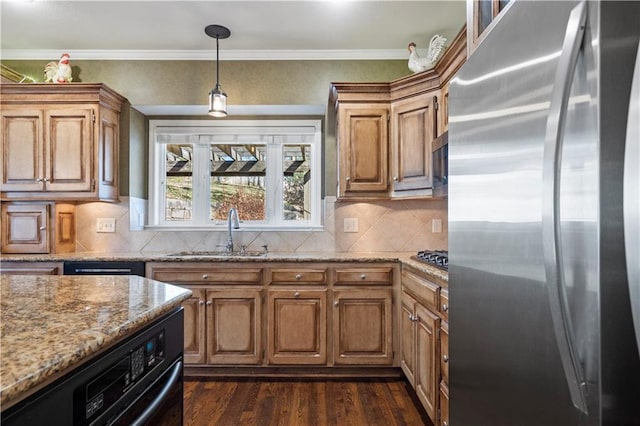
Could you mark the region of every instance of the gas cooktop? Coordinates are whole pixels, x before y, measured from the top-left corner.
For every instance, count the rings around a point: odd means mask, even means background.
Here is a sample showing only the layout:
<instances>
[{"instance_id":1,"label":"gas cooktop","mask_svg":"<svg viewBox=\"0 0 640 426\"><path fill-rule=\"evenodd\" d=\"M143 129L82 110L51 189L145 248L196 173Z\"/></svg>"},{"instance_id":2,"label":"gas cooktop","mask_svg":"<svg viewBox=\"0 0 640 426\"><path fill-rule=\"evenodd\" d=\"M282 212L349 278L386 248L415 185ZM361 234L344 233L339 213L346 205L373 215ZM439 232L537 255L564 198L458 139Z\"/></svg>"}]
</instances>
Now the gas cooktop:
<instances>
[{"instance_id":1,"label":"gas cooktop","mask_svg":"<svg viewBox=\"0 0 640 426\"><path fill-rule=\"evenodd\" d=\"M448 270L448 251L440 250L435 251L427 250L423 250L425 251L420 251L414 256L411 257L418 261L423 262L442 269Z\"/></svg>"}]
</instances>

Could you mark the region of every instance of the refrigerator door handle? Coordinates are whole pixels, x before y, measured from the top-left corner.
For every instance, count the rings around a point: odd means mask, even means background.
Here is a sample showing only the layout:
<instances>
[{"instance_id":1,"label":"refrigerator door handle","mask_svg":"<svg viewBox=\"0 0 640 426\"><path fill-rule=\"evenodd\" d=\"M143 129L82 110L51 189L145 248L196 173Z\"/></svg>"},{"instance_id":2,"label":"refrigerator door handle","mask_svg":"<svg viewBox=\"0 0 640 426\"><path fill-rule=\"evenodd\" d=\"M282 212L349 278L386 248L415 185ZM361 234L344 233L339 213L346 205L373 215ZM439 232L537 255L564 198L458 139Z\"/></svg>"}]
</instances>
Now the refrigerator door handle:
<instances>
[{"instance_id":1,"label":"refrigerator door handle","mask_svg":"<svg viewBox=\"0 0 640 426\"><path fill-rule=\"evenodd\" d=\"M584 372L575 347L575 337L568 304L563 264L563 259L561 239L560 208L559 198L563 143L567 111L573 78L585 31L586 15L586 1L581 1L570 13L555 78L547 121L543 155L542 226L543 250L547 288L554 331L571 398L575 407L586 414L587 408Z\"/></svg>"},{"instance_id":2,"label":"refrigerator door handle","mask_svg":"<svg viewBox=\"0 0 640 426\"><path fill-rule=\"evenodd\" d=\"M640 115L640 43L636 58L629 103L624 162L623 193L624 235L628 282L632 314L637 346L640 353L640 224L640 174L638 170L640 166L640 123L638 119Z\"/></svg>"}]
</instances>

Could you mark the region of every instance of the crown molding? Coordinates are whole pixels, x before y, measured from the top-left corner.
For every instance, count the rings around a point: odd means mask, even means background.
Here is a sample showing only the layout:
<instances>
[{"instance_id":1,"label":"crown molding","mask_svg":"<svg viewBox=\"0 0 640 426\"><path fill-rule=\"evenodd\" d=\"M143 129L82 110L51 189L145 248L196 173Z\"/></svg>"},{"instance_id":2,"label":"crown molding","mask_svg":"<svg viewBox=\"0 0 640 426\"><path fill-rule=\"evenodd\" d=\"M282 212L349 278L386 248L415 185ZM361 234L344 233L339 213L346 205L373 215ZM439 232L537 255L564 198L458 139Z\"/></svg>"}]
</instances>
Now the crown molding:
<instances>
[{"instance_id":1,"label":"crown molding","mask_svg":"<svg viewBox=\"0 0 640 426\"><path fill-rule=\"evenodd\" d=\"M242 116L277 115L281 116L285 115L298 116L296 115L313 116L325 116L326 105L227 105L229 116ZM208 116L208 105L132 105L132 107L147 116Z\"/></svg>"},{"instance_id":2,"label":"crown molding","mask_svg":"<svg viewBox=\"0 0 640 426\"><path fill-rule=\"evenodd\" d=\"M392 49L382 50L367 49L363 50L220 50L220 61L290 60L408 60L408 53L406 49ZM70 54L72 60L213 60L216 55L215 50L76 50L70 49L65 52ZM0 58L6 60L51 60L60 56L61 50L13 49L5 49L0 52Z\"/></svg>"}]
</instances>

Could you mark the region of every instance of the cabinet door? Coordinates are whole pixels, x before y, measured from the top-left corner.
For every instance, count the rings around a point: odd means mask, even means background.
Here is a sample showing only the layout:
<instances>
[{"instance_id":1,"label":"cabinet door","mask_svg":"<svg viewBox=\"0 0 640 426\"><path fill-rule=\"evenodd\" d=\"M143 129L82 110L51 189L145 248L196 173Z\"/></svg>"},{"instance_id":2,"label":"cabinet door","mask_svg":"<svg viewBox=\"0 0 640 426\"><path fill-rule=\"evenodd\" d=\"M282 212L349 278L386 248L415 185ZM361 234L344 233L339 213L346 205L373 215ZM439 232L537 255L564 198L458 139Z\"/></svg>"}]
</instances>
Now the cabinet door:
<instances>
[{"instance_id":1,"label":"cabinet door","mask_svg":"<svg viewBox=\"0 0 640 426\"><path fill-rule=\"evenodd\" d=\"M435 137L437 128L436 115L436 97L434 93L428 93L394 103L392 107L392 137L393 191L399 191L427 189L432 187L432 154L431 143Z\"/></svg>"},{"instance_id":2,"label":"cabinet door","mask_svg":"<svg viewBox=\"0 0 640 426\"><path fill-rule=\"evenodd\" d=\"M449 394L448 387L443 381L440 385L440 413L438 425L441 426L450 426L449 417Z\"/></svg>"},{"instance_id":3,"label":"cabinet door","mask_svg":"<svg viewBox=\"0 0 640 426\"><path fill-rule=\"evenodd\" d=\"M326 346L326 288L316 290L269 290L268 303L268 323L267 327L268 341L268 363L273 364L326 364L327 359Z\"/></svg>"},{"instance_id":4,"label":"cabinet door","mask_svg":"<svg viewBox=\"0 0 640 426\"><path fill-rule=\"evenodd\" d=\"M193 292L192 296L182 303L184 310L184 360L186 364L194 363L199 364L205 362L205 290L191 287L189 289Z\"/></svg>"},{"instance_id":5,"label":"cabinet door","mask_svg":"<svg viewBox=\"0 0 640 426\"><path fill-rule=\"evenodd\" d=\"M333 338L334 364L340 364L391 365L393 361L392 328L392 289L375 289L361 290L334 290L333 327Z\"/></svg>"},{"instance_id":6,"label":"cabinet door","mask_svg":"<svg viewBox=\"0 0 640 426\"><path fill-rule=\"evenodd\" d=\"M110 109L102 108L100 114L100 125L98 138L97 142L98 146L98 195L101 200L118 200L119 192L118 164L119 148L119 114Z\"/></svg>"},{"instance_id":7,"label":"cabinet door","mask_svg":"<svg viewBox=\"0 0 640 426\"><path fill-rule=\"evenodd\" d=\"M43 165L44 161L43 134L43 111L34 109L14 109L5 108L1 111L2 123L2 130L0 134L0 150L2 157L0 164L0 191L41 191L45 188L43 182L44 174Z\"/></svg>"},{"instance_id":8,"label":"cabinet door","mask_svg":"<svg viewBox=\"0 0 640 426\"><path fill-rule=\"evenodd\" d=\"M388 124L389 110L387 106L365 105L340 105L338 117L339 183L339 195L344 197L351 195L357 196L364 192L380 193L385 196L388 190Z\"/></svg>"},{"instance_id":9,"label":"cabinet door","mask_svg":"<svg viewBox=\"0 0 640 426\"><path fill-rule=\"evenodd\" d=\"M2 222L2 235L1 237L2 245L1 249L2 253L49 253L50 249L49 232L49 205L42 203L23 204L3 203L1 208Z\"/></svg>"},{"instance_id":10,"label":"cabinet door","mask_svg":"<svg viewBox=\"0 0 640 426\"><path fill-rule=\"evenodd\" d=\"M416 304L416 323L417 327L416 332L417 336L416 343L417 364L416 373L416 392L427 413L434 423L437 419L437 411L438 387L440 381L438 351L438 342L437 338L440 320L437 316L420 304Z\"/></svg>"},{"instance_id":11,"label":"cabinet door","mask_svg":"<svg viewBox=\"0 0 640 426\"><path fill-rule=\"evenodd\" d=\"M400 365L410 384L415 388L415 349L416 329L414 319L415 299L403 292L402 295L401 305L400 328L401 343L400 350Z\"/></svg>"},{"instance_id":12,"label":"cabinet door","mask_svg":"<svg viewBox=\"0 0 640 426\"><path fill-rule=\"evenodd\" d=\"M258 364L262 361L261 330L261 307L262 301L260 289L247 289L233 290L222 289L218 290L207 290L207 362L211 364Z\"/></svg>"},{"instance_id":13,"label":"cabinet door","mask_svg":"<svg viewBox=\"0 0 640 426\"><path fill-rule=\"evenodd\" d=\"M45 137L46 143L45 148L46 152L45 159L45 179L47 191L92 191L94 183L93 178L94 150L93 141L93 121L94 113L92 109L62 108L45 110Z\"/></svg>"},{"instance_id":14,"label":"cabinet door","mask_svg":"<svg viewBox=\"0 0 640 426\"><path fill-rule=\"evenodd\" d=\"M443 321L440 330L440 363L441 369L442 381L448 384L449 382L449 345L448 322Z\"/></svg>"}]
</instances>

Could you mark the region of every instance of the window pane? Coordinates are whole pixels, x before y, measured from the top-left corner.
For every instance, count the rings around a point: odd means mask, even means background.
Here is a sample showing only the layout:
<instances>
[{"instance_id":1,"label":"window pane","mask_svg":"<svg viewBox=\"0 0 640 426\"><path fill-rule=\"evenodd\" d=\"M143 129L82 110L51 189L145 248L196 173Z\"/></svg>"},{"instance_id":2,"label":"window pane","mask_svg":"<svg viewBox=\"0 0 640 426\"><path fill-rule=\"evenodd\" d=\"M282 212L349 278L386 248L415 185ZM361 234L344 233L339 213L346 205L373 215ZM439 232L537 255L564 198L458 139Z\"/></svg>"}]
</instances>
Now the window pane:
<instances>
[{"instance_id":1,"label":"window pane","mask_svg":"<svg viewBox=\"0 0 640 426\"><path fill-rule=\"evenodd\" d=\"M240 145L222 144L216 144L210 146L210 162L211 166L210 189L210 219L215 220L226 220L230 208L236 207L241 221L262 221L266 220L265 195L266 149L265 144L244 144Z\"/></svg>"},{"instance_id":2,"label":"window pane","mask_svg":"<svg viewBox=\"0 0 640 426\"><path fill-rule=\"evenodd\" d=\"M165 191L165 221L186 221L192 219L192 196L193 192L192 175L192 161L193 146L190 144L168 144L166 147L166 161L165 168L166 172L164 189Z\"/></svg>"},{"instance_id":3,"label":"window pane","mask_svg":"<svg viewBox=\"0 0 640 426\"><path fill-rule=\"evenodd\" d=\"M283 148L283 206L283 219L286 221L295 221L310 220L311 213L310 208L311 197L310 190L310 182L311 172L310 168L311 160L311 149L310 145L285 145Z\"/></svg>"}]
</instances>

